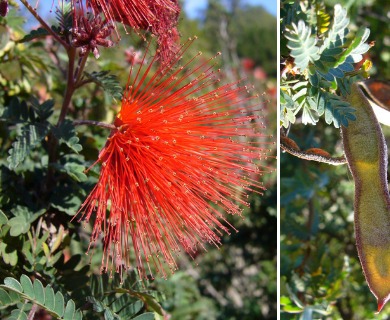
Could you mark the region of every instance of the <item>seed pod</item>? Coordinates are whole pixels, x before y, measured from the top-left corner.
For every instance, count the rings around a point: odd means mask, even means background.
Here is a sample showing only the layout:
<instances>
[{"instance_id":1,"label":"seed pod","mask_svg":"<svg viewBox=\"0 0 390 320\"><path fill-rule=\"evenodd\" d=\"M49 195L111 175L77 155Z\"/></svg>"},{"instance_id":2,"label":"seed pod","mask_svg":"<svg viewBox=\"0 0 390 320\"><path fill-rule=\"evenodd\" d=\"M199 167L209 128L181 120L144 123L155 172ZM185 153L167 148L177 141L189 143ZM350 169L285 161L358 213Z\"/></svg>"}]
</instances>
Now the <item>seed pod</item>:
<instances>
[{"instance_id":1,"label":"seed pod","mask_svg":"<svg viewBox=\"0 0 390 320\"><path fill-rule=\"evenodd\" d=\"M347 99L356 110L356 121L350 122L348 127L342 127L342 135L345 153L349 167L355 182L355 192L354 215L357 249L366 280L371 291L378 300L378 313L390 298L390 200L387 181L387 148L383 133L369 101L364 95L359 84L353 84L350 96Z\"/></svg>"}]
</instances>

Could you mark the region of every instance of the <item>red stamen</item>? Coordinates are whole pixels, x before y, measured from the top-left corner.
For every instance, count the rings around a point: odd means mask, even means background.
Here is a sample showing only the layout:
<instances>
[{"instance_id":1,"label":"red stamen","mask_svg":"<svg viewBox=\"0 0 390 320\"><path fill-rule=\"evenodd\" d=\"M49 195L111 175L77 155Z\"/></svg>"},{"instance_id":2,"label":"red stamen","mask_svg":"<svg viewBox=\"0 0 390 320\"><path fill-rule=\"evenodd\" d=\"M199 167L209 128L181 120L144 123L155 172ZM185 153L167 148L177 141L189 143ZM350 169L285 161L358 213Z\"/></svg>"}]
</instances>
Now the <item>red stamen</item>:
<instances>
[{"instance_id":1,"label":"red stamen","mask_svg":"<svg viewBox=\"0 0 390 320\"><path fill-rule=\"evenodd\" d=\"M261 164L261 159L267 158L272 144L267 136L260 133L262 126L259 122L260 102L258 96L248 94L247 89L238 82L215 87L219 80L210 65L212 59L199 64L199 54L181 67L173 68L171 63L161 67L154 73L156 58L147 63L144 55L140 64L132 67L121 109L115 122L118 129L113 131L98 158L102 165L99 181L80 209L80 219L89 220L93 214L96 218L90 243L94 243L102 236L104 240L104 250L102 262L102 271L114 270L118 272L136 265L141 277L146 277L146 272L158 272L165 278L167 266L173 273L177 268L174 256L183 249L192 256L206 242L218 247L221 243L221 234L229 232L227 226L236 231L227 221L222 213L241 215L243 210L236 203L247 206L248 191L262 194L264 187L259 177L273 170ZM174 60L178 62L191 41L180 49ZM131 245L134 249L135 262L129 253Z\"/></svg>"}]
</instances>

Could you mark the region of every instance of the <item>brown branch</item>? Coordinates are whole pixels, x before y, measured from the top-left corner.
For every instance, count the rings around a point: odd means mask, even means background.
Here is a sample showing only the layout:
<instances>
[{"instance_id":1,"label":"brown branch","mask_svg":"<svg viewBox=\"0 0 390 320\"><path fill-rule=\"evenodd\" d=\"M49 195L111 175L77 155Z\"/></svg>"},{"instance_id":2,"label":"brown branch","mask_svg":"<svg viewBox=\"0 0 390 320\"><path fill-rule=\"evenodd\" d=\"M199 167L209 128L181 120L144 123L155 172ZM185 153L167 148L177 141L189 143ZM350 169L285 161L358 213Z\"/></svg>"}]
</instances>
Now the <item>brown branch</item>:
<instances>
[{"instance_id":1,"label":"brown branch","mask_svg":"<svg viewBox=\"0 0 390 320\"><path fill-rule=\"evenodd\" d=\"M309 151L303 151L299 149L299 148L293 140L281 134L280 141L280 146L282 150L291 154L292 155L305 160L320 162L325 163L332 165L342 165L347 163L345 156L339 157L334 157L330 156L327 152L321 149L316 149L317 152Z\"/></svg>"}]
</instances>

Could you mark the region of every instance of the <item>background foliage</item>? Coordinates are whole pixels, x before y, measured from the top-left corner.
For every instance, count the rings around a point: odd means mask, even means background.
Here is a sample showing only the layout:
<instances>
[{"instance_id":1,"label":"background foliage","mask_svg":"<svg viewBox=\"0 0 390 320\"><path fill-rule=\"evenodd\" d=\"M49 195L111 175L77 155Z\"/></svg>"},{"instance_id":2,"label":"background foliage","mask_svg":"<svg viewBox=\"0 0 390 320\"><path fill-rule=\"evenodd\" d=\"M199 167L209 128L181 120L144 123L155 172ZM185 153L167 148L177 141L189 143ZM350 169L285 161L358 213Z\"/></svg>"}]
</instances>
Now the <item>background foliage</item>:
<instances>
[{"instance_id":1,"label":"background foliage","mask_svg":"<svg viewBox=\"0 0 390 320\"><path fill-rule=\"evenodd\" d=\"M359 261L355 244L353 218L354 182L346 165L334 166L298 159L286 153L281 154L281 301L282 319L386 319L390 316L388 307L376 316L376 300L369 290L364 278ZM359 52L374 63L370 71L372 79L389 79L388 55L389 49L389 30L388 26L390 7L388 1L357 1L315 1L317 20L313 20L311 11L300 13L296 16L290 14L288 9L292 6L307 8L309 1L282 1L282 21L302 21L308 26L312 26L309 30L313 33L319 21L324 30L319 27L324 43L329 37L335 14L334 5L339 4L347 10L348 28L354 35L367 26L370 30L370 35L367 41L375 41L375 45L367 53ZM327 117L321 119L322 113L314 110L309 103L310 112L318 114L314 117L307 117L304 112L300 112L291 117L288 112L296 110L294 103L289 100L292 91L285 93L287 106L282 125L288 128L288 137L294 140L302 150L313 148L322 148L335 157L343 154L339 130L334 128L337 123L337 116L334 111ZM294 46L290 41L293 32L286 23L282 22L282 30L288 34L282 41L281 51L282 57L288 61L293 55ZM335 74L336 81L322 77L325 84L324 88L335 95L343 96L339 81L349 75L339 77ZM305 75L297 75L300 82L305 81L304 77L310 78L305 86L309 89L303 95L307 101L313 95L310 71ZM327 65L336 63L322 56L312 54L312 62ZM343 50L347 50L360 36L349 36L346 40ZM301 43L309 52L317 43L307 40ZM335 51L335 60L339 60L343 52ZM390 137L388 128L383 129L388 141ZM303 88L297 86L294 93ZM347 117L349 121L354 121L353 117ZM355 64L354 71L361 65ZM317 75L319 70L316 64L315 68ZM284 84L289 88L291 84ZM315 125L302 125L306 123Z\"/></svg>"},{"instance_id":2,"label":"background foliage","mask_svg":"<svg viewBox=\"0 0 390 320\"><path fill-rule=\"evenodd\" d=\"M122 283L117 275L99 275L102 247L97 248L93 256L86 256L91 227L71 220L97 179L98 169L94 168L88 174L84 172L95 160L109 133L106 129L90 126L73 126L73 120L89 119L111 123L119 104L121 93L128 76L129 64L127 50L134 45L136 51L142 45L136 35L124 35L118 47L101 50L99 60L89 57L84 74L85 84L73 94L72 106L66 119L59 127L55 126L65 90L65 74L68 61L64 49L33 22L32 16L22 8L17 9L19 2L10 2L13 6L7 17L0 19L0 278L0 318L25 319L35 310L35 319L43 319L49 315L55 318L84 319L161 319L170 315L174 319L270 319L276 317L276 176L269 177L265 182L268 188L264 196L251 198L252 207L245 212L246 220L231 218L240 232L224 239L222 249L208 248L208 252L199 254L193 262L182 256L179 271L167 280L158 279L141 284L130 271ZM221 64L225 82L245 76L261 92L265 92L264 120L268 127L268 134L275 133L276 19L259 7L246 7L234 0L235 5L224 5L219 1L210 1L202 20L189 20L183 12L179 28L183 39L196 34L198 39L186 55L191 56L199 50L211 58L217 50L224 52ZM56 32L68 32L70 21L68 15L51 12L47 17ZM53 154L50 142L53 136L58 140L58 152Z\"/></svg>"}]
</instances>

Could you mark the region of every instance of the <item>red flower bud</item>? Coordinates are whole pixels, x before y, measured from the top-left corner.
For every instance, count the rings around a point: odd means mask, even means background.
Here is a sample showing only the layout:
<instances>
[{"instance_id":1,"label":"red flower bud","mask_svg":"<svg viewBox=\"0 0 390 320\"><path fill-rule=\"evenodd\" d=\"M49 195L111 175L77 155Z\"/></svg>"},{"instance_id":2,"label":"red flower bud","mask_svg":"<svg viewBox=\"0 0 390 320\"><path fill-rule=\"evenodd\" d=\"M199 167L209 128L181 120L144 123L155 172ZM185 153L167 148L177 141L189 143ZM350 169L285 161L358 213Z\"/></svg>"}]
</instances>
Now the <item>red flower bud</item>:
<instances>
[{"instance_id":1,"label":"red flower bud","mask_svg":"<svg viewBox=\"0 0 390 320\"><path fill-rule=\"evenodd\" d=\"M0 0L0 16L5 17L7 15L9 11L9 7L8 0Z\"/></svg>"}]
</instances>

